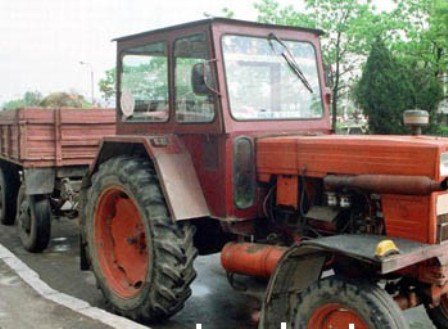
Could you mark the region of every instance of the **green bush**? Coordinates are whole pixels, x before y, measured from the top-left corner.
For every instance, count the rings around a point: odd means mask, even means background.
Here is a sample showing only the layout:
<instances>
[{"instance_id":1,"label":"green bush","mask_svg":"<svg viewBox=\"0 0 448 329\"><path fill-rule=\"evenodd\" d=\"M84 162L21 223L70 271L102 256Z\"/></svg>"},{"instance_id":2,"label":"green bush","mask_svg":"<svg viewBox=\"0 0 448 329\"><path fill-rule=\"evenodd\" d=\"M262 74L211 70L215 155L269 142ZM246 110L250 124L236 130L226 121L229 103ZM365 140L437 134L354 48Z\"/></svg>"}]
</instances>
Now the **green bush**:
<instances>
[{"instance_id":1,"label":"green bush","mask_svg":"<svg viewBox=\"0 0 448 329\"><path fill-rule=\"evenodd\" d=\"M444 125L439 125L433 130L433 134L438 136L447 137L448 137L448 126Z\"/></svg>"}]
</instances>

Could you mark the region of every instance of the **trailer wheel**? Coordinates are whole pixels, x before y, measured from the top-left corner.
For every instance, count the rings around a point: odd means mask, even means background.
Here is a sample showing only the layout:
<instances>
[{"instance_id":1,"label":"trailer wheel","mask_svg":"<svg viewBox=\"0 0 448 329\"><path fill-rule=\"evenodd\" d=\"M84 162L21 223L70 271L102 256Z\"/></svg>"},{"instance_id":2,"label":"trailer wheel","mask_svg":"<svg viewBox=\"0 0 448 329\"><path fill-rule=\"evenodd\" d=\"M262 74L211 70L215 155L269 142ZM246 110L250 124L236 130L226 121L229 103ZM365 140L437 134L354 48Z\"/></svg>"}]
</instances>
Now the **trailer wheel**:
<instances>
[{"instance_id":1,"label":"trailer wheel","mask_svg":"<svg viewBox=\"0 0 448 329\"><path fill-rule=\"evenodd\" d=\"M298 329L307 329L348 328L351 323L357 329L407 329L408 325L401 311L391 297L383 290L375 284L362 281L351 281L339 278L332 277L332 278L322 280L315 283L299 295L299 300L294 311L293 328Z\"/></svg>"},{"instance_id":2,"label":"trailer wheel","mask_svg":"<svg viewBox=\"0 0 448 329\"><path fill-rule=\"evenodd\" d=\"M31 252L38 253L46 249L49 243L51 234L51 206L47 195L40 195L26 196L23 186L21 187L18 194L17 205L18 210L16 219L18 232L21 241L25 249Z\"/></svg>"},{"instance_id":3,"label":"trailer wheel","mask_svg":"<svg viewBox=\"0 0 448 329\"><path fill-rule=\"evenodd\" d=\"M17 177L17 173L12 171L7 173L5 168L3 166L0 170L0 222L5 225L10 225L14 224L16 213L16 204L19 182Z\"/></svg>"},{"instance_id":4,"label":"trailer wheel","mask_svg":"<svg viewBox=\"0 0 448 329\"><path fill-rule=\"evenodd\" d=\"M440 304L436 307L432 307L429 305L425 305L427 314L433 323L436 328L440 329L444 329L448 328L448 295L444 295L441 297Z\"/></svg>"},{"instance_id":5,"label":"trailer wheel","mask_svg":"<svg viewBox=\"0 0 448 329\"><path fill-rule=\"evenodd\" d=\"M103 293L110 309L117 313L139 321L154 322L168 318L183 308L185 302L191 295L190 284L197 275L192 265L197 253L193 243L194 228L187 223L175 223L170 217L154 170L148 161L133 157L116 157L102 164L99 170L92 178L92 185L88 191L83 213L85 220L83 227L87 243L86 249L99 286Z\"/></svg>"}]
</instances>

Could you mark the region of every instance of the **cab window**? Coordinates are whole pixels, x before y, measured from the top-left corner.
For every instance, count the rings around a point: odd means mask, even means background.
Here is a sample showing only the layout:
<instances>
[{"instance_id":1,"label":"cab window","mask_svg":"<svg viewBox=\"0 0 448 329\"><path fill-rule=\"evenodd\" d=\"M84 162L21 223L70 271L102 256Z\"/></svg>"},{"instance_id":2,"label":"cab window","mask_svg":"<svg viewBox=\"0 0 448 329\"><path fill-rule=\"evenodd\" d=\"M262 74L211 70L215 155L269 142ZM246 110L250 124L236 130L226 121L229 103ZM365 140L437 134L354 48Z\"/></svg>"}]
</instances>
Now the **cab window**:
<instances>
[{"instance_id":1,"label":"cab window","mask_svg":"<svg viewBox=\"0 0 448 329\"><path fill-rule=\"evenodd\" d=\"M214 108L214 92L198 92L193 86L193 71L199 68L208 66L209 54L209 49L206 34L198 34L182 38L176 40L174 46L175 70L175 98L176 120L183 123L188 123L209 122L213 121L215 113Z\"/></svg>"},{"instance_id":2,"label":"cab window","mask_svg":"<svg viewBox=\"0 0 448 329\"><path fill-rule=\"evenodd\" d=\"M125 50L122 59L122 66L120 90L120 105L123 116L123 121L163 122L168 120L169 116L169 96L167 47L165 42L157 42Z\"/></svg>"}]
</instances>

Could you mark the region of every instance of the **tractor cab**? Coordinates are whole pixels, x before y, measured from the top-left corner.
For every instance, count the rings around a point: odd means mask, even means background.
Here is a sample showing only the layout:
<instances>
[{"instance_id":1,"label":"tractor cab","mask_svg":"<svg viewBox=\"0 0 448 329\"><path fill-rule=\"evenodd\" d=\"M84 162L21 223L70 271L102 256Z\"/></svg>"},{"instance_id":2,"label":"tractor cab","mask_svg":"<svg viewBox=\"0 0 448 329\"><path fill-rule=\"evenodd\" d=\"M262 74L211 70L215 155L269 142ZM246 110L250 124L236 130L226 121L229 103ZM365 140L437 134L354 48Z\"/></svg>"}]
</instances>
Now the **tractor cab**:
<instances>
[{"instance_id":1,"label":"tractor cab","mask_svg":"<svg viewBox=\"0 0 448 329\"><path fill-rule=\"evenodd\" d=\"M216 18L186 24L116 39L118 48L118 85L117 102L119 110L119 133L166 131L177 133L233 133L239 131L267 131L329 130L327 106L324 95L325 83L319 40L320 30L287 27Z\"/></svg>"},{"instance_id":2,"label":"tractor cab","mask_svg":"<svg viewBox=\"0 0 448 329\"><path fill-rule=\"evenodd\" d=\"M322 31L310 29L271 25L217 18L194 22L116 39L118 56L117 71L117 135L163 136L175 143L180 143L191 157L205 200L207 211L191 213L186 209L180 217L194 217L200 214L217 218L234 219L254 218L258 216L256 203L257 195L255 172L255 141L257 137L268 135L301 134L312 132L329 134L330 128L324 71L319 39Z\"/></svg>"}]
</instances>

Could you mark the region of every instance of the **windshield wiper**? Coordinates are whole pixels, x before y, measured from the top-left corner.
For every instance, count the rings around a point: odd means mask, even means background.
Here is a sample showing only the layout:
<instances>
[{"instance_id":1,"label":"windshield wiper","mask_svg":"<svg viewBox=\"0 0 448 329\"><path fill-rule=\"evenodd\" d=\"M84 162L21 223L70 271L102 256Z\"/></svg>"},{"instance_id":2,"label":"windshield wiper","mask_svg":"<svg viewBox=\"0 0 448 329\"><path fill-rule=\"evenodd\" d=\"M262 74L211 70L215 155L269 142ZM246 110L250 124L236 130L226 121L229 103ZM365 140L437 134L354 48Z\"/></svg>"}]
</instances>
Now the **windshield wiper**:
<instances>
[{"instance_id":1,"label":"windshield wiper","mask_svg":"<svg viewBox=\"0 0 448 329\"><path fill-rule=\"evenodd\" d=\"M274 33L270 33L268 37L268 41L272 49L275 53L283 57L286 62L292 70L293 72L310 92L310 93L314 93L312 88L309 82L300 68L288 46L278 37ZM273 39L274 40L283 47L282 53L278 54L276 51L273 43Z\"/></svg>"}]
</instances>

